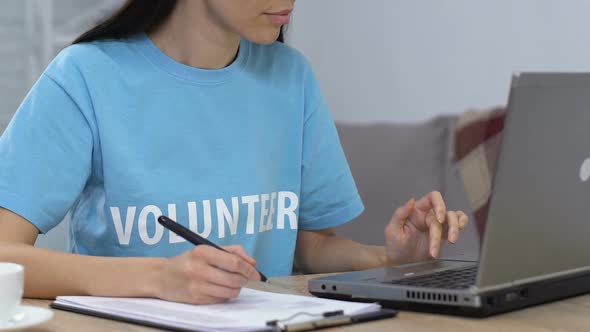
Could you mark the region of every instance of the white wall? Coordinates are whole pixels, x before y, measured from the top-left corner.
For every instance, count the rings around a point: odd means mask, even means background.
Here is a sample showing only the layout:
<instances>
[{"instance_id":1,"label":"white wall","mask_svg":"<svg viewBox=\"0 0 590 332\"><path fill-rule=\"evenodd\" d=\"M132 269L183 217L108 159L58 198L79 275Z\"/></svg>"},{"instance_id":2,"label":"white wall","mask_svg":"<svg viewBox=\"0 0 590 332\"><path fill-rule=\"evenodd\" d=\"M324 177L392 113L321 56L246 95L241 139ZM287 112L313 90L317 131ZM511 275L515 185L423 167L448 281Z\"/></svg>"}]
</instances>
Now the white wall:
<instances>
[{"instance_id":1,"label":"white wall","mask_svg":"<svg viewBox=\"0 0 590 332\"><path fill-rule=\"evenodd\" d=\"M300 49L310 58L336 119L352 121L418 121L442 113L460 112L468 108L483 108L505 103L511 72L519 70L590 71L590 46L588 35L590 31L590 0L492 0L299 0L288 34L288 42ZM29 57L26 42L25 3L40 4L53 3L52 20L59 35L54 43L55 51L76 34L79 26L89 25L89 21L104 14L104 8L114 7L122 0L1 0L0 5L0 125L9 120L32 80L23 76L32 69L26 67ZM40 49L40 42L33 42L33 51Z\"/></svg>"},{"instance_id":2,"label":"white wall","mask_svg":"<svg viewBox=\"0 0 590 332\"><path fill-rule=\"evenodd\" d=\"M590 71L590 0L492 0L298 0L288 36L289 43L303 51L311 61L336 119L341 120L370 122L379 120L398 121L419 121L438 114L459 112L469 108L481 108L505 104L512 71L538 70L551 71Z\"/></svg>"},{"instance_id":3,"label":"white wall","mask_svg":"<svg viewBox=\"0 0 590 332\"><path fill-rule=\"evenodd\" d=\"M26 93L58 51L69 44L75 37L121 4L123 0L0 0L0 134L22 100Z\"/></svg>"}]
</instances>

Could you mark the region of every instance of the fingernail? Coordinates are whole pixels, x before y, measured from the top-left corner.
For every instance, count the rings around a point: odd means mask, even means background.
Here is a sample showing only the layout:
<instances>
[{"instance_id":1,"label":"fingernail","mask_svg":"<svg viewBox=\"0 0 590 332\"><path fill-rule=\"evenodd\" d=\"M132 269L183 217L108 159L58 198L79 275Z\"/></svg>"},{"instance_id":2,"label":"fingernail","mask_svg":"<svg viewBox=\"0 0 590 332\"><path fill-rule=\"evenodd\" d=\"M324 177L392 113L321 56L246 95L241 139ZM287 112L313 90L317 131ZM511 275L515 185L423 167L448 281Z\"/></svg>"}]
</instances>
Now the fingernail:
<instances>
[{"instance_id":1,"label":"fingernail","mask_svg":"<svg viewBox=\"0 0 590 332\"><path fill-rule=\"evenodd\" d=\"M437 249L436 247L432 247L431 250L431 256L434 258L438 257L437 256Z\"/></svg>"},{"instance_id":2,"label":"fingernail","mask_svg":"<svg viewBox=\"0 0 590 332\"><path fill-rule=\"evenodd\" d=\"M439 211L437 214L437 218L440 223L443 223L444 221L444 213L443 213Z\"/></svg>"},{"instance_id":3,"label":"fingernail","mask_svg":"<svg viewBox=\"0 0 590 332\"><path fill-rule=\"evenodd\" d=\"M450 241L451 243L455 243L457 241L458 237L457 233L456 232L452 232L450 235Z\"/></svg>"}]
</instances>

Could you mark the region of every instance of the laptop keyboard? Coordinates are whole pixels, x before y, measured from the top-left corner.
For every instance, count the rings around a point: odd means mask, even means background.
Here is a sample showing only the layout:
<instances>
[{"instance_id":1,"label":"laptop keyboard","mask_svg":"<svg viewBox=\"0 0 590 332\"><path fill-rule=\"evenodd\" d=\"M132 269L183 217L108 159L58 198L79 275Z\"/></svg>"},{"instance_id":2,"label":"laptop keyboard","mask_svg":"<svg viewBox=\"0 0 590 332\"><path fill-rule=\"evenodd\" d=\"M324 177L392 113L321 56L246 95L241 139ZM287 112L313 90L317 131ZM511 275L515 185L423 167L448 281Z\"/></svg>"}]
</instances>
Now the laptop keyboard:
<instances>
[{"instance_id":1,"label":"laptop keyboard","mask_svg":"<svg viewBox=\"0 0 590 332\"><path fill-rule=\"evenodd\" d=\"M477 265L464 268L448 270L413 277L409 277L399 280L390 281L391 284L404 285L418 287L438 288L447 289L465 289L475 284L477 272Z\"/></svg>"}]
</instances>

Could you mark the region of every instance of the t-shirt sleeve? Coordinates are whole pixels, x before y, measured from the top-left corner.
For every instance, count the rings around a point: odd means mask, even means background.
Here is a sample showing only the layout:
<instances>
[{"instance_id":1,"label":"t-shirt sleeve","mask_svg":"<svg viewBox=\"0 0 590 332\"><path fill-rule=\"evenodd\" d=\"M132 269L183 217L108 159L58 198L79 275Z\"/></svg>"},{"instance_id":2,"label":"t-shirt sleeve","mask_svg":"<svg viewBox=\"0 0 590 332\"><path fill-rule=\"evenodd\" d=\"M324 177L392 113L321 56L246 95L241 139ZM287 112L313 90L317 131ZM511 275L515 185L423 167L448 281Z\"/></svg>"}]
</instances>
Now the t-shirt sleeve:
<instances>
[{"instance_id":1,"label":"t-shirt sleeve","mask_svg":"<svg viewBox=\"0 0 590 332\"><path fill-rule=\"evenodd\" d=\"M81 111L80 104L84 102L78 91L68 91L61 82L68 82L83 92L83 82L79 82L76 75L71 75L66 71L54 71L52 76L47 72L42 75L25 98L0 139L0 206L16 213L29 221L38 228L44 234L60 223L81 193L90 174L92 156L93 138L87 119ZM54 69L59 65L53 64Z\"/></svg>"},{"instance_id":2,"label":"t-shirt sleeve","mask_svg":"<svg viewBox=\"0 0 590 332\"><path fill-rule=\"evenodd\" d=\"M302 158L302 178L299 228L305 230L312 230L323 229L339 225L350 221L359 215L364 209L338 136L334 121L320 92L319 86L312 72L309 69L305 83L305 111Z\"/></svg>"}]
</instances>

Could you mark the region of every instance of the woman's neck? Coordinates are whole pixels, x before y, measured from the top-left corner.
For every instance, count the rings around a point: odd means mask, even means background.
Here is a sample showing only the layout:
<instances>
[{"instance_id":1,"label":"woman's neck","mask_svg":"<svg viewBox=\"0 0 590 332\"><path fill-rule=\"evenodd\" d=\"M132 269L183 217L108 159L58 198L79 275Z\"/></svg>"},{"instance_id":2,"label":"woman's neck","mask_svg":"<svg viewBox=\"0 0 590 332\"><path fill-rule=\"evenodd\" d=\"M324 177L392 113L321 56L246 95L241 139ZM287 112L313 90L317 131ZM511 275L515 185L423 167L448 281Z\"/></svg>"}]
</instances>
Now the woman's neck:
<instances>
[{"instance_id":1,"label":"woman's neck","mask_svg":"<svg viewBox=\"0 0 590 332\"><path fill-rule=\"evenodd\" d=\"M160 28L149 35L156 46L166 54L175 60L189 66L205 69L221 69L232 63L237 54L241 37L225 28L211 16L203 1L196 1L179 1L169 18L164 22Z\"/></svg>"}]
</instances>

